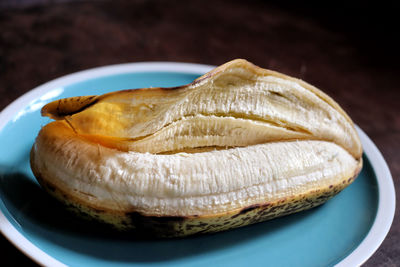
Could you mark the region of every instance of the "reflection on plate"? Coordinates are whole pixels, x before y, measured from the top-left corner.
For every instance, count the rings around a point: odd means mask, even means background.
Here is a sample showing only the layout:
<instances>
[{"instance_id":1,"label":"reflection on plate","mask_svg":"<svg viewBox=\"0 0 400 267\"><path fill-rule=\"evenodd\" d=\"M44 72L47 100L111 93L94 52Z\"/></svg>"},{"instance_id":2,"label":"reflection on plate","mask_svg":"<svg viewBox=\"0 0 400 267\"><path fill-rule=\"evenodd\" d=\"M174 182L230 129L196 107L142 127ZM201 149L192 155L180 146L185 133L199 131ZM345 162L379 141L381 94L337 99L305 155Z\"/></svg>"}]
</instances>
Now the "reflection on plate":
<instances>
[{"instance_id":1,"label":"reflection on plate","mask_svg":"<svg viewBox=\"0 0 400 267\"><path fill-rule=\"evenodd\" d=\"M12 243L37 262L48 265L119 266L137 266L142 265L163 266L203 266L207 264L214 266L295 266L327 266L331 265L354 266L359 265L371 256L381 243L389 230L394 214L395 198L393 182L386 164L380 153L368 137L358 128L364 148L364 167L356 181L337 196L323 205L314 209L251 226L211 235L170 240L143 240L109 231L101 226L85 222L77 218L47 196L34 179L29 166L29 151L41 126L47 123L49 119L40 117L40 108L46 103L57 98L81 95L100 94L111 91L123 89L156 86L168 87L186 84L212 68L211 66L176 63L138 63L105 67L81 72L63 77L38 87L14 102L0 114L0 208L0 230Z\"/></svg>"}]
</instances>

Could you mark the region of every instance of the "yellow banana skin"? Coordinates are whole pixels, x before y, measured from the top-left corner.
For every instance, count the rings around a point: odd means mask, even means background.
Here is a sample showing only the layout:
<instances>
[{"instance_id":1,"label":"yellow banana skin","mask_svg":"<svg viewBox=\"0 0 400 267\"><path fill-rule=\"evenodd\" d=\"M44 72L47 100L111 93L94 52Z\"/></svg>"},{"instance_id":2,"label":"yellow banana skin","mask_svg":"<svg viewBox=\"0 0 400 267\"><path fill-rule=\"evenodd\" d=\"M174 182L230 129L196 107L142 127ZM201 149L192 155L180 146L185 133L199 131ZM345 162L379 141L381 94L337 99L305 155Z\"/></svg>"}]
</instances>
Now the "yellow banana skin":
<instances>
[{"instance_id":1,"label":"yellow banana skin","mask_svg":"<svg viewBox=\"0 0 400 267\"><path fill-rule=\"evenodd\" d=\"M43 107L42 114L56 120L42 128L31 151L31 166L36 177L47 191L62 201L98 219L122 229L135 229L144 230L157 236L172 237L220 231L266 220L317 206L339 192L354 180L362 166L362 147L351 120L335 101L316 88L300 80L257 67L244 60L234 60L215 69L188 85L174 88L151 88L120 91L98 96L77 97L58 100Z\"/></svg>"}]
</instances>

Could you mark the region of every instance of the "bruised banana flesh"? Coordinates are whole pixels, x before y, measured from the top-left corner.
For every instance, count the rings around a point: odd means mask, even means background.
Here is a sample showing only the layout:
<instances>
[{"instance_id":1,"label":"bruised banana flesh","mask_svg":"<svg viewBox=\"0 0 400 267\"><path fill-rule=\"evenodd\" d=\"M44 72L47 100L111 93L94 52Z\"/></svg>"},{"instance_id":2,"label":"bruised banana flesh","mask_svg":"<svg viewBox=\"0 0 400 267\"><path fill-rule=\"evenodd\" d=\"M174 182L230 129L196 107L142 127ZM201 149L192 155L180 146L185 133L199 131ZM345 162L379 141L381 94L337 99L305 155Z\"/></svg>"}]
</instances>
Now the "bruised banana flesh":
<instances>
[{"instance_id":1,"label":"bruised banana flesh","mask_svg":"<svg viewBox=\"0 0 400 267\"><path fill-rule=\"evenodd\" d=\"M135 229L163 237L173 237L220 231L254 223L311 208L323 203L349 185L358 174L362 166L362 147L352 121L334 100L316 88L300 80L272 71L260 68L240 58L224 64L187 85L173 88L150 88L120 91L97 96L72 97L51 102L42 108L42 115L56 119L41 129L31 152L31 164L33 172L42 186L61 201L93 217L122 229Z\"/></svg>"}]
</instances>

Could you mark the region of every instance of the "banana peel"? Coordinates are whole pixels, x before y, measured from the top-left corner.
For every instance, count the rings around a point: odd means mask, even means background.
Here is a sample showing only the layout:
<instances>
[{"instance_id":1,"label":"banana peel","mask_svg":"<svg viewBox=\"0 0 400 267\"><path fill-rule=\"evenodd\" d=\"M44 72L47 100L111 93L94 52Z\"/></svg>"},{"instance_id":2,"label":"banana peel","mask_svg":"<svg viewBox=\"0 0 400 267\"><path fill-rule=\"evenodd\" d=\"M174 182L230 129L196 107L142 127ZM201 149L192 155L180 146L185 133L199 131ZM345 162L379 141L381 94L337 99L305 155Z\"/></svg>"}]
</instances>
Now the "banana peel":
<instances>
[{"instance_id":1,"label":"banana peel","mask_svg":"<svg viewBox=\"0 0 400 267\"><path fill-rule=\"evenodd\" d=\"M303 81L273 71L260 68L239 58L220 66L187 85L173 88L149 88L119 91L97 96L85 96L62 99L49 103L42 108L42 115L55 119L41 129L31 151L31 167L39 183L51 194L63 202L92 217L121 229L144 231L160 237L174 237L221 231L263 221L318 206L340 192L356 178L362 167L362 146L352 121L335 101L318 89Z\"/></svg>"}]
</instances>

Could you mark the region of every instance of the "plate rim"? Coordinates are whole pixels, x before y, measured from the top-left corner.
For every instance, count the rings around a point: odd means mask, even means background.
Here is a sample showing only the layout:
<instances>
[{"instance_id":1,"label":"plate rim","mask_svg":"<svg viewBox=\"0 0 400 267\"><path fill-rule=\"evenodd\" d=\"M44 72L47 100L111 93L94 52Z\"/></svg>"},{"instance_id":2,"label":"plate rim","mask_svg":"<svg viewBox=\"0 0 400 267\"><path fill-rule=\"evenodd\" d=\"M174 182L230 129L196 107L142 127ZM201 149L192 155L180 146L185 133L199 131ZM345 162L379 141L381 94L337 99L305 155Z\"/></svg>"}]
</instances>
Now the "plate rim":
<instances>
[{"instance_id":1,"label":"plate rim","mask_svg":"<svg viewBox=\"0 0 400 267\"><path fill-rule=\"evenodd\" d=\"M386 237L391 227L395 213L396 199L394 183L388 166L381 153L377 147L367 135L359 126L355 125L357 131L360 137L364 152L367 156L377 179L378 185L378 194L379 194L377 211L374 222L368 233L357 247L346 257L335 266L339 267L354 266L359 266L367 261L375 252L380 246Z\"/></svg>"},{"instance_id":2,"label":"plate rim","mask_svg":"<svg viewBox=\"0 0 400 267\"><path fill-rule=\"evenodd\" d=\"M380 151L364 131L356 125L356 128L361 140L364 151L370 162L377 178L379 195L378 202L378 207L375 219L368 233L353 251L338 263L335 265L339 267L350 266L359 266L369 259L380 246L384 240L388 233L392 224L395 212L395 190L393 180L389 168ZM154 72L158 71L163 72L197 74L201 75L215 68L215 66L203 64L175 62L163 62L156 61L152 62L143 62L127 63L103 66L80 71L57 78L38 86L19 97L3 109L0 113L0 131L2 131L9 121L22 109L44 94L56 88L90 79L113 75L117 74L145 72ZM0 209L0 231L7 240L28 257L37 263L42 265L61 266L65 265L37 247L15 228Z\"/></svg>"}]
</instances>

